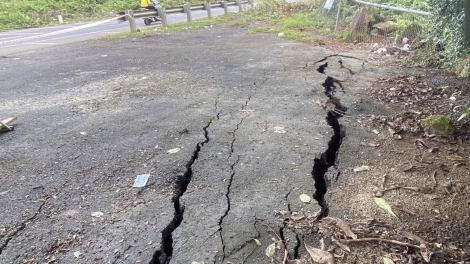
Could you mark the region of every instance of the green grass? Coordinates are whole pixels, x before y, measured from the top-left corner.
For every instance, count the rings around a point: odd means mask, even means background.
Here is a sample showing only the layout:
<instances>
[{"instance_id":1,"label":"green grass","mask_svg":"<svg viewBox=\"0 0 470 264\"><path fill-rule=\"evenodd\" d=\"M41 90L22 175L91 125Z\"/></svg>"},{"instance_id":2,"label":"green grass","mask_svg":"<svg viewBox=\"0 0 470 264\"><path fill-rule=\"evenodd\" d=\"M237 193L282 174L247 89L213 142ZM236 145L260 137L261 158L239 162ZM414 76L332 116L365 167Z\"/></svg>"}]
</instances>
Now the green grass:
<instances>
[{"instance_id":1,"label":"green grass","mask_svg":"<svg viewBox=\"0 0 470 264\"><path fill-rule=\"evenodd\" d=\"M168 27L156 26L158 27L150 27L140 28L138 32L124 32L113 34L99 38L105 40L110 40L124 38L131 36L133 37L153 35L160 33L165 33L180 32L190 30L196 30L204 28L208 28L213 25L225 24L229 26L247 26L240 18L237 14L232 14L225 16L215 16L211 19L198 19L191 22L184 22L172 24L168 25Z\"/></svg>"}]
</instances>

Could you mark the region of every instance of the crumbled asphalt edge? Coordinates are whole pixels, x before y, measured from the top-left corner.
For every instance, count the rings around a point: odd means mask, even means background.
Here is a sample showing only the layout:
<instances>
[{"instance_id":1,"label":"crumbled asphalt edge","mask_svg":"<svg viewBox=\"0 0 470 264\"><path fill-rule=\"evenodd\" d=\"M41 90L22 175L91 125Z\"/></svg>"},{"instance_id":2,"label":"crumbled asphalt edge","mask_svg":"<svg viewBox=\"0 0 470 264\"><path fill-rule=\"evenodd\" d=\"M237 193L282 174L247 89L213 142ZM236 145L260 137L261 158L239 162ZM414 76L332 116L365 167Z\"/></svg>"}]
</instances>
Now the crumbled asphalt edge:
<instances>
[{"instance_id":1,"label":"crumbled asphalt edge","mask_svg":"<svg viewBox=\"0 0 470 264\"><path fill-rule=\"evenodd\" d=\"M335 106L335 109L328 111L326 118L327 123L333 130L333 135L328 143L328 147L326 151L322 153L314 159L314 165L311 173L314 180L315 193L314 198L318 203L321 208L319 216L320 219L329 215L329 208L327 202L324 197L328 189L329 183L325 178L325 176L329 168L336 165L337 158L337 154L341 146L342 141L346 134L343 126L339 122L339 118L343 117L339 112L343 113L347 111L347 107L343 106L338 98L333 97L338 85L344 93L344 87L340 81L328 75L327 77L322 85L325 89L325 94ZM325 75L325 70L328 65L328 61L318 67L317 71ZM330 55L316 62L321 62L326 61L329 57L338 55ZM340 58L339 62L342 67L342 62Z\"/></svg>"},{"instance_id":2,"label":"crumbled asphalt edge","mask_svg":"<svg viewBox=\"0 0 470 264\"><path fill-rule=\"evenodd\" d=\"M162 240L160 248L154 254L149 264L166 264L170 262L173 252L173 239L172 234L174 230L179 227L183 219L184 209L184 203L182 206L180 199L186 191L188 186L191 181L193 175L192 170L192 166L199 157L199 153L204 145L210 141L208 130L214 119L210 119L208 123L203 128L205 140L197 143L192 155L186 166L186 170L184 174L178 177L174 187L176 188L172 200L174 207L174 216L172 220L162 231Z\"/></svg>"},{"instance_id":3,"label":"crumbled asphalt edge","mask_svg":"<svg viewBox=\"0 0 470 264\"><path fill-rule=\"evenodd\" d=\"M225 246L223 235L223 222L225 218L229 213L231 206L230 195L232 183L235 176L236 172L234 168L238 163L240 158L238 155L237 158L234 162L230 164L231 172L230 178L227 186L227 190L225 194L227 202L227 208L226 210L219 220L219 228L218 232L222 243L222 254L223 254L222 258L221 263L223 263L226 257ZM230 161L234 153L234 145L236 141L236 133L239 128L243 123L246 117L242 117L240 121L237 125L235 129L231 132L232 136L232 140L230 149L231 151L226 161ZM255 90L254 90L253 94L249 95L245 103L241 106L241 110L245 109L248 105L253 95L257 92L258 88L262 86L267 80L265 76L264 80L259 84L254 83Z\"/></svg>"}]
</instances>

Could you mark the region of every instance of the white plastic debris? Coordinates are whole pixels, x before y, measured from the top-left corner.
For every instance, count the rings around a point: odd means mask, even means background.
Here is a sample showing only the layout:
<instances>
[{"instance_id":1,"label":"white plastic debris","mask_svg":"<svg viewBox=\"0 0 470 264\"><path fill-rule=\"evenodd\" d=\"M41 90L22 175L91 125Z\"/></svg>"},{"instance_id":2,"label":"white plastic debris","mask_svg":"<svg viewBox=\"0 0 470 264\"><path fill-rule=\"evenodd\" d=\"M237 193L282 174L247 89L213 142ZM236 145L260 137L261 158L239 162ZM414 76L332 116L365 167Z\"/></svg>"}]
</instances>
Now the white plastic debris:
<instances>
[{"instance_id":1,"label":"white plastic debris","mask_svg":"<svg viewBox=\"0 0 470 264\"><path fill-rule=\"evenodd\" d=\"M286 133L286 130L285 132L284 127L274 127L274 133Z\"/></svg>"},{"instance_id":2,"label":"white plastic debris","mask_svg":"<svg viewBox=\"0 0 470 264\"><path fill-rule=\"evenodd\" d=\"M368 171L371 169L369 168L371 167L364 165L356 168L354 168L354 172L357 172Z\"/></svg>"},{"instance_id":3,"label":"white plastic debris","mask_svg":"<svg viewBox=\"0 0 470 264\"><path fill-rule=\"evenodd\" d=\"M75 250L74 255L76 258L80 258L82 254L80 251L76 251Z\"/></svg>"},{"instance_id":4,"label":"white plastic debris","mask_svg":"<svg viewBox=\"0 0 470 264\"><path fill-rule=\"evenodd\" d=\"M94 212L90 215L93 217L95 217L100 218L104 216L104 214L105 213L101 212L97 211L99 212Z\"/></svg>"},{"instance_id":5,"label":"white plastic debris","mask_svg":"<svg viewBox=\"0 0 470 264\"><path fill-rule=\"evenodd\" d=\"M150 174L141 174L143 175L138 175L135 180L133 186L134 187L144 187L146 185L149 178Z\"/></svg>"},{"instance_id":6,"label":"white plastic debris","mask_svg":"<svg viewBox=\"0 0 470 264\"><path fill-rule=\"evenodd\" d=\"M403 47L404 52L405 51L409 51L410 49L410 45L409 44L405 44Z\"/></svg>"},{"instance_id":7,"label":"white plastic debris","mask_svg":"<svg viewBox=\"0 0 470 264\"><path fill-rule=\"evenodd\" d=\"M286 35L282 32L280 32L279 34L278 32L278 37L283 37Z\"/></svg>"},{"instance_id":8,"label":"white plastic debris","mask_svg":"<svg viewBox=\"0 0 470 264\"><path fill-rule=\"evenodd\" d=\"M176 153L180 151L180 148L173 148L175 149L171 149L167 151L168 153L172 154Z\"/></svg>"},{"instance_id":9,"label":"white plastic debris","mask_svg":"<svg viewBox=\"0 0 470 264\"><path fill-rule=\"evenodd\" d=\"M387 49L385 48L380 48L378 49L377 49L376 53L383 54L381 53L386 53L387 51Z\"/></svg>"},{"instance_id":10,"label":"white plastic debris","mask_svg":"<svg viewBox=\"0 0 470 264\"><path fill-rule=\"evenodd\" d=\"M88 133L84 132L80 132L81 135L86 135Z\"/></svg>"}]
</instances>

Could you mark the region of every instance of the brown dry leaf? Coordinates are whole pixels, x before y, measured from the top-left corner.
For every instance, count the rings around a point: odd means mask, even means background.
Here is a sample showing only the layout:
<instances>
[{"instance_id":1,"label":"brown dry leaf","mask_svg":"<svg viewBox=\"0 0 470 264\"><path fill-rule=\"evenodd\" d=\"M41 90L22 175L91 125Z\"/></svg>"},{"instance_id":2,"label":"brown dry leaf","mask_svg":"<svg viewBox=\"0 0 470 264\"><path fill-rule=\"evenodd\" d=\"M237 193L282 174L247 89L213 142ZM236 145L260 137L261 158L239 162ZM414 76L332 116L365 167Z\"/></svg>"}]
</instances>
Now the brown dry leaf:
<instances>
[{"instance_id":1,"label":"brown dry leaf","mask_svg":"<svg viewBox=\"0 0 470 264\"><path fill-rule=\"evenodd\" d=\"M348 225L347 223L340 219L331 217L326 217L325 220L330 221L340 228L347 236L353 238L353 239L357 239L357 237Z\"/></svg>"},{"instance_id":2,"label":"brown dry leaf","mask_svg":"<svg viewBox=\"0 0 470 264\"><path fill-rule=\"evenodd\" d=\"M453 161L462 161L466 160L462 157L456 154L453 154L453 155L446 157L449 159Z\"/></svg>"},{"instance_id":3,"label":"brown dry leaf","mask_svg":"<svg viewBox=\"0 0 470 264\"><path fill-rule=\"evenodd\" d=\"M326 251L312 247L306 244L305 243L305 247L307 251L311 257L314 262L321 264L333 264L335 263L334 258L332 254Z\"/></svg>"}]
</instances>

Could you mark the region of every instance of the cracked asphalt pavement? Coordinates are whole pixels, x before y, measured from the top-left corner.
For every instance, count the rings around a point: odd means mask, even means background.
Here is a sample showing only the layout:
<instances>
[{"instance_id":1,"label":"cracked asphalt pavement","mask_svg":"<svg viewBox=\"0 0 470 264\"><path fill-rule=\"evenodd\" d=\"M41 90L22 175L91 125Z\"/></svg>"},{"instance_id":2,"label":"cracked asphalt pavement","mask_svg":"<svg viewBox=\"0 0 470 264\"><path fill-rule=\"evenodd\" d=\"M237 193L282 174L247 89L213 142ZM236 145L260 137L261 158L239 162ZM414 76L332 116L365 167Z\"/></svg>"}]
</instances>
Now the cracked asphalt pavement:
<instances>
[{"instance_id":1,"label":"cracked asphalt pavement","mask_svg":"<svg viewBox=\"0 0 470 264\"><path fill-rule=\"evenodd\" d=\"M272 35L247 35L246 30L216 26L210 29L136 38L130 37L117 40L96 40L0 57L1 117L18 116L14 131L0 134L0 263L268 263L265 248L277 237L285 239L290 258L299 257L305 235L285 228L275 215L275 211L321 210L317 202L305 204L298 197L304 193L321 200L315 189L314 163L326 157L330 167L332 158L329 143L340 129L331 127L338 116L315 103L325 98L325 75L317 71L318 61L335 54L331 50L288 41ZM150 173L147 187L132 188L135 176ZM351 74L330 64L328 70L337 72L337 78ZM343 58L343 62L360 67L362 62ZM179 152L171 153L167 151L178 148Z\"/></svg>"}]
</instances>

